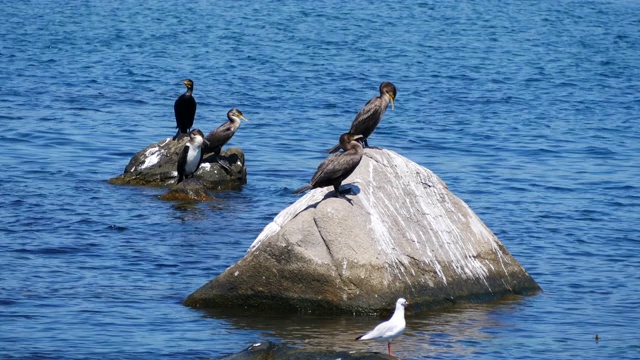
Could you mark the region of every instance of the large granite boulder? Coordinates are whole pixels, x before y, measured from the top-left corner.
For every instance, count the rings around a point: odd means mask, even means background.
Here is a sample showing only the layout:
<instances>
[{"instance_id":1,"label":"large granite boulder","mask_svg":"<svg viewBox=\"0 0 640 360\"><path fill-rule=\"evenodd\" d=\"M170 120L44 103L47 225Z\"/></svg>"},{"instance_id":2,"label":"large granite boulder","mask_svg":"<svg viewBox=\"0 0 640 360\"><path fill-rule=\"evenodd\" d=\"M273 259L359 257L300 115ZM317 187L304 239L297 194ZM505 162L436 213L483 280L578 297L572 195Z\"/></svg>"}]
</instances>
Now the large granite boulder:
<instances>
[{"instance_id":1,"label":"large granite boulder","mask_svg":"<svg viewBox=\"0 0 640 360\"><path fill-rule=\"evenodd\" d=\"M176 183L177 177L177 163L180 152L187 141L189 137L184 137L177 141L168 138L157 143L151 145L135 154L126 167L123 174L109 180L110 184L127 185L168 186ZM205 154L203 161L195 176L207 189L216 190L239 189L246 183L246 171L244 154L240 148L230 148L220 154L220 158L225 159L229 165L229 170L219 164L214 154Z\"/></svg>"},{"instance_id":2,"label":"large granite boulder","mask_svg":"<svg viewBox=\"0 0 640 360\"><path fill-rule=\"evenodd\" d=\"M242 259L188 297L184 304L195 307L241 307L246 306L307 311L380 312L390 308L401 295L410 300L415 310L461 301L489 300L507 294L528 294L540 290L538 285L469 207L449 191L445 183L429 170L389 150L366 149L362 162L353 174L343 182L343 188L350 185L354 194L347 195L348 199L335 198L332 188L314 189L277 215L255 240Z\"/></svg>"}]
</instances>

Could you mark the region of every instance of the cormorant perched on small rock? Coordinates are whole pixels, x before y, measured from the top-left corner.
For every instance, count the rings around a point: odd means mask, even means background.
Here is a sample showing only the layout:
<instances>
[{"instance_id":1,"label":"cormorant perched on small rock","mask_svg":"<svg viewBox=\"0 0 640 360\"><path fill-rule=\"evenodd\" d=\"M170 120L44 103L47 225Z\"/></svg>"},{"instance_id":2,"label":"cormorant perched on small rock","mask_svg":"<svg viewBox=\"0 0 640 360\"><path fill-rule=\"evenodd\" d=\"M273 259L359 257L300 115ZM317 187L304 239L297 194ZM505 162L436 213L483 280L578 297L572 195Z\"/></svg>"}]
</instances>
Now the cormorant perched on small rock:
<instances>
[{"instance_id":1,"label":"cormorant perched on small rock","mask_svg":"<svg viewBox=\"0 0 640 360\"><path fill-rule=\"evenodd\" d=\"M364 146L368 147L367 139L373 132L381 120L388 106L389 102L391 102L392 109L394 109L394 101L396 97L396 87L390 82L382 82L379 87L380 96L375 97L368 101L364 107L357 114L352 123L349 133L357 135L362 135L364 140ZM336 153L340 148L339 144L328 150L328 153Z\"/></svg>"},{"instance_id":2,"label":"cormorant perched on small rock","mask_svg":"<svg viewBox=\"0 0 640 360\"><path fill-rule=\"evenodd\" d=\"M206 138L209 143L209 145L205 147L205 153L212 152L219 156L222 147L231 139L241 124L241 119L248 122L248 121L240 110L236 108L232 108L227 113L228 121L224 123L214 130L209 133Z\"/></svg>"},{"instance_id":3,"label":"cormorant perched on small rock","mask_svg":"<svg viewBox=\"0 0 640 360\"><path fill-rule=\"evenodd\" d=\"M340 136L340 147L344 149L344 152L330 156L321 163L318 167L310 182L306 185L294 191L294 193L300 193L311 189L320 187L333 186L337 197L341 197L340 195L339 188L343 180L347 178L358 166L363 156L363 149L361 144L357 140L363 136L349 133L345 133Z\"/></svg>"},{"instance_id":4,"label":"cormorant perched on small rock","mask_svg":"<svg viewBox=\"0 0 640 360\"><path fill-rule=\"evenodd\" d=\"M181 81L187 88L186 92L179 96L174 103L174 111L175 115L177 132L173 139L178 140L181 136L181 134L187 135L193 125L196 111L197 104L195 98L192 96L194 84L192 80L188 79Z\"/></svg>"},{"instance_id":5,"label":"cormorant perched on small rock","mask_svg":"<svg viewBox=\"0 0 640 360\"><path fill-rule=\"evenodd\" d=\"M203 157L203 153L202 149L203 143L207 143L203 133L198 129L194 129L189 134L189 141L184 146L179 156L177 166L178 178L177 183L179 183L186 179L194 176L200 165Z\"/></svg>"}]
</instances>

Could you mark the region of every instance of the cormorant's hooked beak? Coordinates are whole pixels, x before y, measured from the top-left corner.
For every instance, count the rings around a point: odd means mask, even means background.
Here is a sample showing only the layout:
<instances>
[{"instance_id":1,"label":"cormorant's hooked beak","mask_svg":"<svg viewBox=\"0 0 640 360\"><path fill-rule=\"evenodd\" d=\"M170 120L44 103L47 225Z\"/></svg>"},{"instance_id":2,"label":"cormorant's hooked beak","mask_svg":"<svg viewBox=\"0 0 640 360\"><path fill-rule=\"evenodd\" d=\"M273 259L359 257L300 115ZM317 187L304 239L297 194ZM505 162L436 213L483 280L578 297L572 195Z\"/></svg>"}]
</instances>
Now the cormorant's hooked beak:
<instances>
[{"instance_id":1,"label":"cormorant's hooked beak","mask_svg":"<svg viewBox=\"0 0 640 360\"><path fill-rule=\"evenodd\" d=\"M358 135L354 135L353 137L353 141L363 138L363 135L359 134Z\"/></svg>"},{"instance_id":2,"label":"cormorant's hooked beak","mask_svg":"<svg viewBox=\"0 0 640 360\"><path fill-rule=\"evenodd\" d=\"M241 115L238 117L246 122L250 122L249 121L246 117L243 116L245 115Z\"/></svg>"},{"instance_id":3,"label":"cormorant's hooked beak","mask_svg":"<svg viewBox=\"0 0 640 360\"><path fill-rule=\"evenodd\" d=\"M209 147L210 143L206 138L207 137L203 137L203 142L207 145L208 145Z\"/></svg>"},{"instance_id":4,"label":"cormorant's hooked beak","mask_svg":"<svg viewBox=\"0 0 640 360\"><path fill-rule=\"evenodd\" d=\"M394 110L394 95L391 93L387 94L389 95L391 102L392 110Z\"/></svg>"}]
</instances>

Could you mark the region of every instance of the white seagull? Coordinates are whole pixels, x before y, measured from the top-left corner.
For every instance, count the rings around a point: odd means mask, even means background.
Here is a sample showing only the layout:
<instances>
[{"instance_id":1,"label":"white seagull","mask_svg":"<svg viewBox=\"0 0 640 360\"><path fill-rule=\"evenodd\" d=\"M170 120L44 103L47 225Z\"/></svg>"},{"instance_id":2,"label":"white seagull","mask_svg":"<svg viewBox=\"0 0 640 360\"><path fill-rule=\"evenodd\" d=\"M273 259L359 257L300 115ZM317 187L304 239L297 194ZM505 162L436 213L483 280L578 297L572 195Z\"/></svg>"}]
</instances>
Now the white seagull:
<instances>
[{"instance_id":1,"label":"white seagull","mask_svg":"<svg viewBox=\"0 0 640 360\"><path fill-rule=\"evenodd\" d=\"M371 331L356 338L356 340L363 340L386 341L388 342L388 352L391 357L392 355L392 340L398 337L403 333L405 326L404 309L408 304L407 300L403 298L399 298L396 303L395 312L389 320L378 325Z\"/></svg>"}]
</instances>

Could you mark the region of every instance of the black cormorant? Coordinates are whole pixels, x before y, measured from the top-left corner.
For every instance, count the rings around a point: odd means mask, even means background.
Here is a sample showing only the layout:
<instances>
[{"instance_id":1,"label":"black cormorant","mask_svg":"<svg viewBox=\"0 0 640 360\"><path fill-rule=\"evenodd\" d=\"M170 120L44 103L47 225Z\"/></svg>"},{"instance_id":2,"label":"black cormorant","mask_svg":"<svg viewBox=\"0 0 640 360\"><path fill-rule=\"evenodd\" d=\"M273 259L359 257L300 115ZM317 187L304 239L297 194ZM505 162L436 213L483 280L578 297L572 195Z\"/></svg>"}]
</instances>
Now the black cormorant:
<instances>
[{"instance_id":1,"label":"black cormorant","mask_svg":"<svg viewBox=\"0 0 640 360\"><path fill-rule=\"evenodd\" d=\"M347 178L358 166L363 156L363 149L361 144L357 140L363 136L349 133L345 133L340 136L340 147L344 149L344 152L332 155L323 161L318 167L310 182L306 185L294 191L294 193L300 193L314 188L330 186L332 185L337 197L340 197L339 188L343 180Z\"/></svg>"},{"instance_id":2,"label":"black cormorant","mask_svg":"<svg viewBox=\"0 0 640 360\"><path fill-rule=\"evenodd\" d=\"M368 148L368 144L367 140L379 123L383 116L388 106L389 102L391 102L392 109L394 109L394 101L396 97L396 87L390 82L382 82L379 87L380 96L377 96L368 101L364 107L357 114L352 123L349 133L363 136L364 142L364 146ZM340 146L339 144L328 150L328 153L334 153L339 150Z\"/></svg>"},{"instance_id":3,"label":"black cormorant","mask_svg":"<svg viewBox=\"0 0 640 360\"><path fill-rule=\"evenodd\" d=\"M177 183L181 182L185 179L192 177L198 169L201 163L203 156L202 145L208 141L204 138L204 134L198 129L194 129L189 134L189 140L184 146L179 156L177 167L178 178Z\"/></svg>"},{"instance_id":4,"label":"black cormorant","mask_svg":"<svg viewBox=\"0 0 640 360\"><path fill-rule=\"evenodd\" d=\"M173 140L178 140L181 134L188 134L194 122L197 104L195 99L192 94L194 85L193 80L187 79L180 82L187 87L186 92L179 96L174 103L174 110L176 122L176 127L178 130Z\"/></svg>"}]
</instances>

